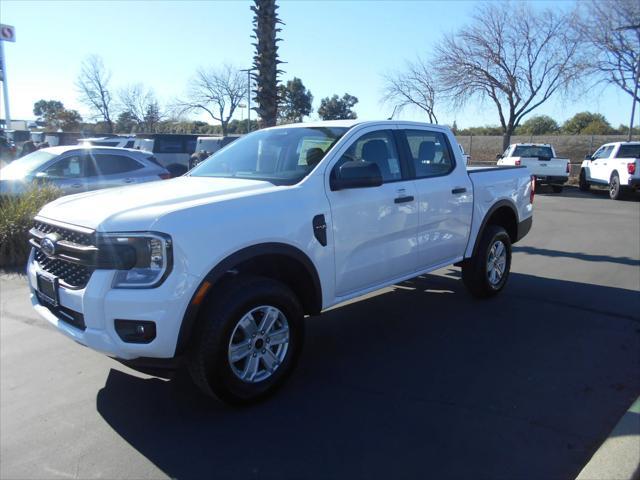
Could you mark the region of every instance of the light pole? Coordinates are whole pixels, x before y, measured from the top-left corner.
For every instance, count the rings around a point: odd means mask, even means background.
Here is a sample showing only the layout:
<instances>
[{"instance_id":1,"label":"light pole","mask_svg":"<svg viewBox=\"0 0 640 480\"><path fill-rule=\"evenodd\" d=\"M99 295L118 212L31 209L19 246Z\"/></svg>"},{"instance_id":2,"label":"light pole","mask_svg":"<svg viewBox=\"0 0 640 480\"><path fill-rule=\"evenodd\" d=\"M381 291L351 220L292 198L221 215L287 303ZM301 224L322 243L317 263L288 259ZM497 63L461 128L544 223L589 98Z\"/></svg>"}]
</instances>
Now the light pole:
<instances>
[{"instance_id":1,"label":"light pole","mask_svg":"<svg viewBox=\"0 0 640 480\"><path fill-rule=\"evenodd\" d=\"M628 137L627 141L631 142L632 138L633 125L637 100L636 100L638 93L638 86L640 74L640 53L636 59L635 72L635 79L634 92L632 100L632 106ZM640 24L635 25L631 25L619 27L614 30L620 31L623 30L640 30Z\"/></svg>"},{"instance_id":2,"label":"light pole","mask_svg":"<svg viewBox=\"0 0 640 480\"><path fill-rule=\"evenodd\" d=\"M257 69L254 67L246 69L241 69L242 72L247 72L247 77L248 81L247 86L247 101L248 107L247 112L248 110L247 119L247 133L251 132L250 114L251 108L251 72Z\"/></svg>"}]
</instances>

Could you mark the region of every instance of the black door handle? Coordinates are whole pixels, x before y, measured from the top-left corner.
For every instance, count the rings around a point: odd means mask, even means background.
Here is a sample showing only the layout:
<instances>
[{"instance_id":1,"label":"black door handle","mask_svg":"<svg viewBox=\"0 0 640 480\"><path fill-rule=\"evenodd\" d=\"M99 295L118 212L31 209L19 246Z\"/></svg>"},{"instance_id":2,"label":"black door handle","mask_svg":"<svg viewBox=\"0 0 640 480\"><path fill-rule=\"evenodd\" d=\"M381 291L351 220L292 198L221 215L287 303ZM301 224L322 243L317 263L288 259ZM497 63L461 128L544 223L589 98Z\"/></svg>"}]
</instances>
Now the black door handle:
<instances>
[{"instance_id":1,"label":"black door handle","mask_svg":"<svg viewBox=\"0 0 640 480\"><path fill-rule=\"evenodd\" d=\"M403 203L411 202L415 199L414 198L413 196L402 196L404 197L399 197L394 199L394 203L398 204Z\"/></svg>"},{"instance_id":2,"label":"black door handle","mask_svg":"<svg viewBox=\"0 0 640 480\"><path fill-rule=\"evenodd\" d=\"M467 190L466 188L462 187L460 188L456 188L452 189L452 194L461 194L466 192Z\"/></svg>"}]
</instances>

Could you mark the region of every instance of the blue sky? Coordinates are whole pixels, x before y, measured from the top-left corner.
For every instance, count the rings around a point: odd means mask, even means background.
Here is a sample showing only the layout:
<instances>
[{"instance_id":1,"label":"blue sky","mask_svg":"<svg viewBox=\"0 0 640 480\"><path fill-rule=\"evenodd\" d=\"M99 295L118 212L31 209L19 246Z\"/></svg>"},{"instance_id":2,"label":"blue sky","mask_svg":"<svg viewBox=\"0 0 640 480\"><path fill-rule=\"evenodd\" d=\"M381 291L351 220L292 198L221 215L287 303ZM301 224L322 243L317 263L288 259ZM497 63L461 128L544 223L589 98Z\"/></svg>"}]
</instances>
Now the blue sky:
<instances>
[{"instance_id":1,"label":"blue sky","mask_svg":"<svg viewBox=\"0 0 640 480\"><path fill-rule=\"evenodd\" d=\"M251 43L252 15L247 1L179 1L31 1L1 0L0 11L1 22L16 26L17 42L5 44L12 118L33 118L32 104L41 98L62 100L65 106L86 114L86 108L78 103L74 83L82 60L89 54L99 54L112 73L112 88L140 82L153 88L161 102L169 102L183 93L189 79L198 67L230 63L244 69L251 64L253 51ZM405 62L419 55L427 56L444 33L453 32L468 22L478 3L466 1L281 1L279 13L284 22L280 52L285 72L283 79L299 76L314 95L314 110L322 97L348 92L361 100L355 109L360 118L376 119L389 117L392 107L380 104L385 73L401 68ZM604 114L613 125L628 124L631 105L630 97L611 87L597 89L575 100L553 99L534 113L546 113L561 121L580 111L588 110ZM441 123L456 123L461 127L498 123L497 113L490 104L480 105L476 103L457 111L440 104L436 112ZM537 1L535 7L570 8L574 3ZM422 120L419 112L404 110L399 118Z\"/></svg>"}]
</instances>

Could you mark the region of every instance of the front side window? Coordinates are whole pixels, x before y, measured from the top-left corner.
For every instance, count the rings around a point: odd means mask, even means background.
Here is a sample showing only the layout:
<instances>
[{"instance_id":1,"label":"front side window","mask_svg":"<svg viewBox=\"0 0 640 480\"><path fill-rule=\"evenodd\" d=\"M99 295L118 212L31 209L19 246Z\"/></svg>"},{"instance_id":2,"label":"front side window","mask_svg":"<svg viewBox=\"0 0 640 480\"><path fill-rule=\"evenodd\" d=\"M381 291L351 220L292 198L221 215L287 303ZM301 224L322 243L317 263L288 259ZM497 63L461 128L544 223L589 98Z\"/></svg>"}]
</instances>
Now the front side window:
<instances>
[{"instance_id":1,"label":"front side window","mask_svg":"<svg viewBox=\"0 0 640 480\"><path fill-rule=\"evenodd\" d=\"M608 146L606 147L602 147L598 150L596 152L593 156L592 159L608 158L613 148L613 146Z\"/></svg>"},{"instance_id":2,"label":"front side window","mask_svg":"<svg viewBox=\"0 0 640 480\"><path fill-rule=\"evenodd\" d=\"M452 171L454 167L454 163L445 138L444 133L422 130L406 130L404 131L411 155L417 178L426 178L436 176L446 175Z\"/></svg>"},{"instance_id":3,"label":"front side window","mask_svg":"<svg viewBox=\"0 0 640 480\"><path fill-rule=\"evenodd\" d=\"M279 128L254 132L239 139L215 153L192 170L188 175L202 177L218 177L251 179L267 181L279 185L292 185L303 179L322 159L327 152L348 130L343 127L300 127L296 128Z\"/></svg>"},{"instance_id":4,"label":"front side window","mask_svg":"<svg viewBox=\"0 0 640 480\"><path fill-rule=\"evenodd\" d=\"M339 160L334 168L338 168L344 163L348 161L364 161L377 164L380 170L384 182L398 181L402 179L402 172L394 138L391 132L387 130L383 130L365 134L352 143L348 149Z\"/></svg>"},{"instance_id":5,"label":"front side window","mask_svg":"<svg viewBox=\"0 0 640 480\"><path fill-rule=\"evenodd\" d=\"M56 162L45 170L47 177L64 179L65 178L79 178L85 175L84 174L86 159L81 155L71 155Z\"/></svg>"}]
</instances>

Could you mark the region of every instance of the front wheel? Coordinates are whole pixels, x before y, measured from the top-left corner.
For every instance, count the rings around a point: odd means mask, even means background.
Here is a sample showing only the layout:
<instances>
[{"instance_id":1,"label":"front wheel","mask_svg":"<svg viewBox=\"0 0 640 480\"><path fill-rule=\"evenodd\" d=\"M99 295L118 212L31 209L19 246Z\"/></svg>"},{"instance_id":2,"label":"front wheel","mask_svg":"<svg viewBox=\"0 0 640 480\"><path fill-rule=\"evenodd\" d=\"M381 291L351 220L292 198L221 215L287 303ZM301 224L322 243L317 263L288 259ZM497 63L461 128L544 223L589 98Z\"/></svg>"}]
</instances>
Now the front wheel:
<instances>
[{"instance_id":1,"label":"front wheel","mask_svg":"<svg viewBox=\"0 0 640 480\"><path fill-rule=\"evenodd\" d=\"M484 231L475 254L464 262L462 266L462 276L463 282L471 294L478 298L487 298L498 294L505 286L510 272L511 256L511 240L504 228L496 225L488 225Z\"/></svg>"},{"instance_id":2,"label":"front wheel","mask_svg":"<svg viewBox=\"0 0 640 480\"><path fill-rule=\"evenodd\" d=\"M277 390L294 370L302 347L303 337L303 310L296 296L286 285L274 280L253 275L234 279L208 302L200 318L196 339L189 356L189 370L196 385L205 393L216 397L229 404L244 405L260 401Z\"/></svg>"},{"instance_id":3,"label":"front wheel","mask_svg":"<svg viewBox=\"0 0 640 480\"><path fill-rule=\"evenodd\" d=\"M590 184L587 180L586 178L586 174L584 169L581 169L579 177L579 189L582 191L588 191L590 188Z\"/></svg>"}]
</instances>

